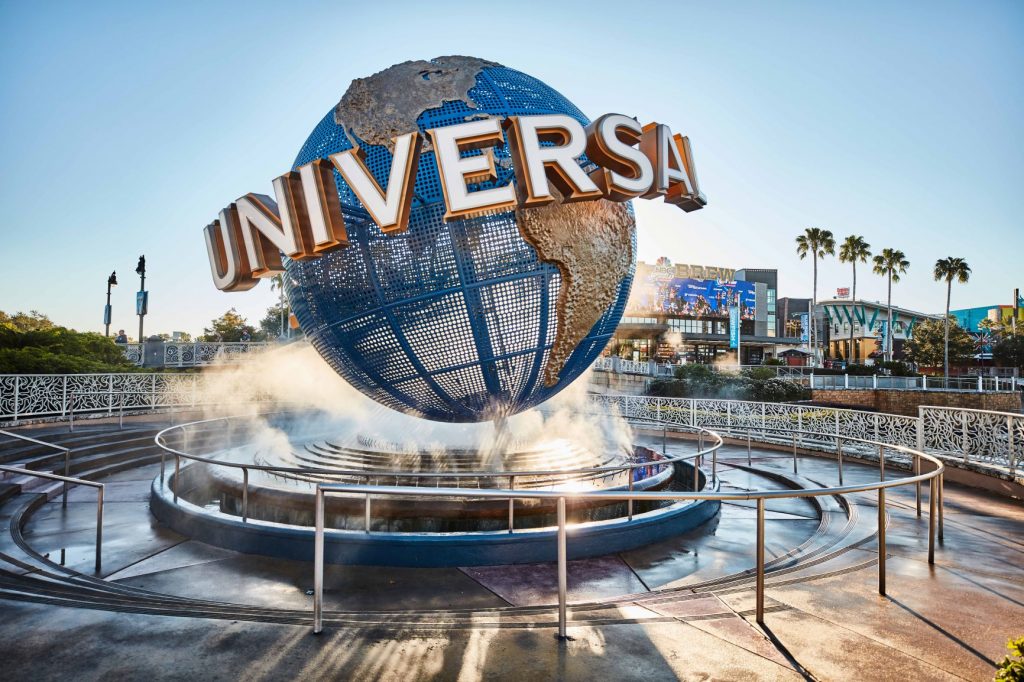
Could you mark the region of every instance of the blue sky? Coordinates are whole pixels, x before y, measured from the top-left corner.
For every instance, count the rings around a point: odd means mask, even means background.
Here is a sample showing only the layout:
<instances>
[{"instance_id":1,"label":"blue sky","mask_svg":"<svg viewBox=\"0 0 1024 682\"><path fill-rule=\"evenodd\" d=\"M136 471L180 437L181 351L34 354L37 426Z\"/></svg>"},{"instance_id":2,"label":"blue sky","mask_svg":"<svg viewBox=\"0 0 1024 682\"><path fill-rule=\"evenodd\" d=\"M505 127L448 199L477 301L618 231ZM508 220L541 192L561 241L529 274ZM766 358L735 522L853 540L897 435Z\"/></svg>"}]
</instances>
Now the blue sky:
<instances>
[{"instance_id":1,"label":"blue sky","mask_svg":"<svg viewBox=\"0 0 1024 682\"><path fill-rule=\"evenodd\" d=\"M893 295L899 305L936 312L944 305L944 288L930 277L937 257L964 256L975 270L970 285L954 287L954 308L1009 302L1015 285L1024 288L1024 152L1024 4L1018 2L786 3L669 3L659 6L588 3L146 3L0 3L0 237L4 271L0 311L37 309L72 327L101 331L106 276L115 268L122 283L114 293L114 327L134 328L135 258L147 254L151 300L146 332L198 331L230 306L257 320L274 297L265 283L250 292L224 295L211 284L201 232L222 206L248 191L270 192L270 180L287 168L314 125L333 107L351 81L400 61L464 53L497 61L547 81L592 117L612 111L666 123L691 138L708 207L690 215L657 202L637 201L639 257L649 261L661 255L687 263L780 269L780 295L809 296L812 268L794 254L794 237L808 225L864 235L874 247L902 248L912 265ZM832 260L821 267L819 293L849 285L849 267ZM885 299L884 281L861 266L858 290L869 299Z\"/></svg>"}]
</instances>

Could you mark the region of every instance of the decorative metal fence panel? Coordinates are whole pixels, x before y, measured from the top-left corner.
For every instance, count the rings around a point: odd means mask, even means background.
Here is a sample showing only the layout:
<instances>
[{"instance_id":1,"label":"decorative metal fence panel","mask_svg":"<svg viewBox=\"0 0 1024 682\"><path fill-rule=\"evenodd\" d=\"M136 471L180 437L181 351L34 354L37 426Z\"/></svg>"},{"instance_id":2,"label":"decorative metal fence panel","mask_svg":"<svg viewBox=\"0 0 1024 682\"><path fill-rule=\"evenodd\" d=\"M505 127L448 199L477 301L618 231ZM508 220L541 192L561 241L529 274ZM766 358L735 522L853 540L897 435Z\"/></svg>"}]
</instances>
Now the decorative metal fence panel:
<instances>
[{"instance_id":1,"label":"decorative metal fence panel","mask_svg":"<svg viewBox=\"0 0 1024 682\"><path fill-rule=\"evenodd\" d=\"M164 358L163 362L165 366L186 367L210 365L216 362L236 360L247 353L263 351L275 345L267 342L198 342L186 343L164 342Z\"/></svg>"},{"instance_id":2,"label":"decorative metal fence panel","mask_svg":"<svg viewBox=\"0 0 1024 682\"><path fill-rule=\"evenodd\" d=\"M1013 471L1024 459L1024 414L941 407L923 407L919 408L923 437L923 445L927 450L941 454L962 458L964 462L977 461L1009 467Z\"/></svg>"},{"instance_id":3,"label":"decorative metal fence panel","mask_svg":"<svg viewBox=\"0 0 1024 682\"><path fill-rule=\"evenodd\" d=\"M790 429L813 432L799 437L800 447L832 451L843 437L854 437L910 447L921 447L927 452L1015 470L1024 459L1024 414L940 407L921 407L919 417L780 403L765 403L731 400L595 395L590 398L596 407L633 419L659 421L690 427L705 427L742 439L752 428L755 441L792 443ZM72 412L115 414L119 411L206 405L226 398L212 387L216 378L197 374L124 373L120 374L28 375L0 375L0 421L47 417L65 417ZM254 394L250 396L230 396L234 401L269 401L273 396ZM864 447L848 443L843 446L851 450Z\"/></svg>"},{"instance_id":4,"label":"decorative metal fence panel","mask_svg":"<svg viewBox=\"0 0 1024 682\"><path fill-rule=\"evenodd\" d=\"M1015 375L1001 376L940 377L918 376L905 377L882 375L865 376L841 374L816 374L814 368L761 365L730 366L715 365L710 367L716 371L727 372L738 372L742 370L750 370L774 372L777 376L817 389L837 390L842 389L886 389L991 392L1010 392L1019 390L1021 383ZM637 361L611 357L601 357L596 360L592 367L595 371L601 371L666 378L674 376L675 370L683 365Z\"/></svg>"}]
</instances>

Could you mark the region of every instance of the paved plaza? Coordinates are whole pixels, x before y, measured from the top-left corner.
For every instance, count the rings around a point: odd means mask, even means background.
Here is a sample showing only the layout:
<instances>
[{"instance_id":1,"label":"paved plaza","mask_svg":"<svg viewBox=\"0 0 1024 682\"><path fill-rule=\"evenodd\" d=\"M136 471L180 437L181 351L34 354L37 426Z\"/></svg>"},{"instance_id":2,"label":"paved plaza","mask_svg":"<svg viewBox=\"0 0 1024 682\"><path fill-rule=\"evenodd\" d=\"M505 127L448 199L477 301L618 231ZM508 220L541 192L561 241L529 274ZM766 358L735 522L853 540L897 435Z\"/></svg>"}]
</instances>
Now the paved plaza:
<instances>
[{"instance_id":1,"label":"paved plaza","mask_svg":"<svg viewBox=\"0 0 1024 682\"><path fill-rule=\"evenodd\" d=\"M312 564L240 554L196 542L160 526L148 511L149 488L159 465L148 463L107 476L102 583L92 581L95 505L92 489L72 489L66 511L57 496L28 517L19 538L8 531L12 517L20 518L28 495L15 496L2 507L4 569L0 589L0 629L5 673L16 679L289 679L294 678L407 679L991 679L1007 639L1024 628L1024 507L1018 502L947 482L944 535L933 567L927 564L927 514L916 517L913 486L893 489L888 497L887 596L877 594L876 498L874 493L850 496L848 506L823 497L820 507L806 500L769 500L766 513L768 573L765 627L754 623L752 577L755 511L752 503L725 503L718 518L681 537L637 550L569 563L570 641L556 641L557 576L553 564L437 569L329 566L325 576L325 633L311 634ZM746 468L746 448L724 446L719 459L723 490L779 487L774 475L792 474L792 458L777 451L754 449L752 467ZM799 479L835 484L835 462L807 455L799 459ZM78 428L77 439L108 432L110 439L128 442L154 427L143 422L122 433L98 423ZM847 482L875 480L877 467L847 462ZM87 577L62 575L60 564Z\"/></svg>"}]
</instances>

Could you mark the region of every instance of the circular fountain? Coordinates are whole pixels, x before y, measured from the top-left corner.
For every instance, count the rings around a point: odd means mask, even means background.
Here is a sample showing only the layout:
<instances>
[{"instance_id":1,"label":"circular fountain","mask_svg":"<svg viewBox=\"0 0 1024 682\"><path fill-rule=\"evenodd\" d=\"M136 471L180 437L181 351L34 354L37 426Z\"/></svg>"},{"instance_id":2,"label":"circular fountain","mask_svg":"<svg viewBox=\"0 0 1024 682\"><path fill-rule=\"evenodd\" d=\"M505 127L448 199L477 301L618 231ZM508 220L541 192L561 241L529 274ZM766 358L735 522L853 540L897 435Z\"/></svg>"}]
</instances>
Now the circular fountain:
<instances>
[{"instance_id":1,"label":"circular fountain","mask_svg":"<svg viewBox=\"0 0 1024 682\"><path fill-rule=\"evenodd\" d=\"M574 429L548 436L549 428L533 429L531 437L516 438L515 418L505 426L430 424L429 431L403 434L393 423L370 427L365 419L356 427L308 410L253 417L219 418L168 428L157 440L169 455L163 475L154 481L151 505L156 516L182 534L229 549L293 558L311 558L317 483L337 483L367 486L368 494L338 494L326 498L327 559L339 563L438 566L534 562L553 559L556 499L500 499L473 495L473 490L566 491L569 523L574 524L573 557L605 554L643 545L702 523L718 510L717 502L636 502L631 506L621 500L573 500L572 493L587 491L694 490L710 483L691 461L696 453L668 455L635 443L625 422L611 416L580 415ZM399 486L456 492L452 497L414 495L372 497L372 486Z\"/></svg>"}]
</instances>

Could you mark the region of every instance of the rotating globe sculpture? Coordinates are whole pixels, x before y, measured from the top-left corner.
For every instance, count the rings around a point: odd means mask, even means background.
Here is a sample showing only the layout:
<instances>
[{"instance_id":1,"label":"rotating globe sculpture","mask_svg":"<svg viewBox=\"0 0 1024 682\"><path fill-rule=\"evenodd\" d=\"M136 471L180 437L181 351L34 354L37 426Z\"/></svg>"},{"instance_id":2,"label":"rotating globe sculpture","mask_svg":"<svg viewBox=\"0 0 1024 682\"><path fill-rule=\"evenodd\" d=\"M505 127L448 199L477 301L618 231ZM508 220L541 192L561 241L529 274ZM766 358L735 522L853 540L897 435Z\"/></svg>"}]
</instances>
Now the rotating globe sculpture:
<instances>
[{"instance_id":1,"label":"rotating globe sculpture","mask_svg":"<svg viewBox=\"0 0 1024 682\"><path fill-rule=\"evenodd\" d=\"M596 359L616 328L625 307L635 268L635 225L631 205L604 201L555 205L443 222L444 199L433 152L427 143L421 153L408 231L384 235L337 172L335 177L351 246L308 261L286 260L285 288L291 308L308 339L335 371L365 395L393 409L434 420L466 422L500 419L540 404L570 384ZM401 63L367 78L354 81L337 106L315 127L295 159L294 168L358 145L365 153L365 163L381 186L386 186L391 162L390 139L417 128L422 131L486 117L564 113L587 125L586 116L561 94L536 78L494 63L466 56ZM516 182L507 146L494 149L497 179L470 186L471 191Z\"/></svg>"}]
</instances>

